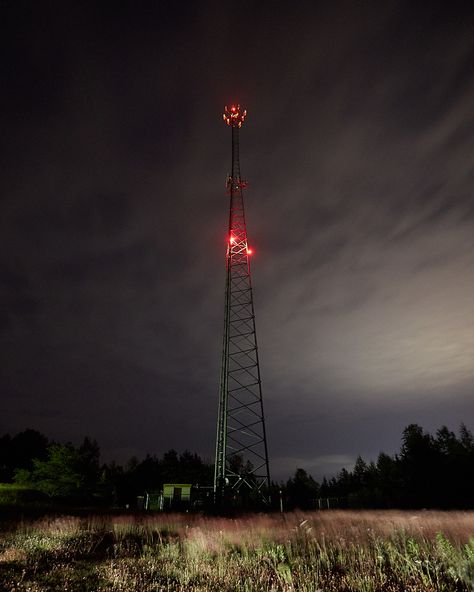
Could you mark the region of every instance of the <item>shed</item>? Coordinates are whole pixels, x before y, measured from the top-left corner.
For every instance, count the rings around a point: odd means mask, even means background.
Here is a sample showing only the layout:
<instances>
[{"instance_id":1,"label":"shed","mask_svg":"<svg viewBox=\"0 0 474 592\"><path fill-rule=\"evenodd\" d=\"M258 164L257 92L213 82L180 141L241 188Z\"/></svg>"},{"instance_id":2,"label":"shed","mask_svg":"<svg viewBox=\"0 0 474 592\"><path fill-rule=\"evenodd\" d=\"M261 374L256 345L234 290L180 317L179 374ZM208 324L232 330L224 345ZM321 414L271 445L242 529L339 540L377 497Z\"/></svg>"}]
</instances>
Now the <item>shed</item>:
<instances>
[{"instance_id":1,"label":"shed","mask_svg":"<svg viewBox=\"0 0 474 592\"><path fill-rule=\"evenodd\" d=\"M191 503L191 494L192 484L172 483L167 483L163 485L163 499L165 508L177 508Z\"/></svg>"}]
</instances>

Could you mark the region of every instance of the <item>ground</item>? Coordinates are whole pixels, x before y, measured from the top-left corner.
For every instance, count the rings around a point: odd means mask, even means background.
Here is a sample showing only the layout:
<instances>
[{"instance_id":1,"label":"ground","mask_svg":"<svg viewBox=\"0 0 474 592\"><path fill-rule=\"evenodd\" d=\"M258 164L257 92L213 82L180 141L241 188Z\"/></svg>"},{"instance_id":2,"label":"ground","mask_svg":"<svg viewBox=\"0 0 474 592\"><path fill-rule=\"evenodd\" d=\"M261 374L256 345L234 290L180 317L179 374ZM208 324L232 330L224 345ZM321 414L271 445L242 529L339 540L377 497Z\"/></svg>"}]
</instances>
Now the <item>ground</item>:
<instances>
[{"instance_id":1,"label":"ground","mask_svg":"<svg viewBox=\"0 0 474 592\"><path fill-rule=\"evenodd\" d=\"M232 591L379 592L453 592L474 590L474 512L457 512L331 511L246 516L236 519L213 518L191 515L130 515L50 516L35 520L3 522L0 543L0 589L13 592L40 592L54 590L80 592L176 592Z\"/></svg>"}]
</instances>

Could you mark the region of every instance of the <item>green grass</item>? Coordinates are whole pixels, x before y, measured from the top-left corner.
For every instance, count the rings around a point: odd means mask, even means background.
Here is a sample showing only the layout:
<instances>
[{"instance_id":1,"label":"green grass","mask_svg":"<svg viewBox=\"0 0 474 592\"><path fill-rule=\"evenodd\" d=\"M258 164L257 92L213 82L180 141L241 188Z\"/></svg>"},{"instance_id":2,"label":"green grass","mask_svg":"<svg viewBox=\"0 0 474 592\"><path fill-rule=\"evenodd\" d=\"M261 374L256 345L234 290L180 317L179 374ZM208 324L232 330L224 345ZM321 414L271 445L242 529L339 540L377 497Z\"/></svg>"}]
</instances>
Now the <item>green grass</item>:
<instances>
[{"instance_id":1,"label":"green grass","mask_svg":"<svg viewBox=\"0 0 474 592\"><path fill-rule=\"evenodd\" d=\"M329 592L344 591L365 592L474 591L474 512L421 512L417 514L391 511L368 512L328 511L279 515L257 515L234 519L207 518L187 515L120 516L79 518L65 517L13 524L0 537L0 589L13 592L70 591L176 592L279 591Z\"/></svg>"},{"instance_id":2,"label":"green grass","mask_svg":"<svg viewBox=\"0 0 474 592\"><path fill-rule=\"evenodd\" d=\"M44 502L45 496L40 492L28 486L22 485L4 483L0 483L0 506L10 506L31 504L33 505L39 502Z\"/></svg>"}]
</instances>

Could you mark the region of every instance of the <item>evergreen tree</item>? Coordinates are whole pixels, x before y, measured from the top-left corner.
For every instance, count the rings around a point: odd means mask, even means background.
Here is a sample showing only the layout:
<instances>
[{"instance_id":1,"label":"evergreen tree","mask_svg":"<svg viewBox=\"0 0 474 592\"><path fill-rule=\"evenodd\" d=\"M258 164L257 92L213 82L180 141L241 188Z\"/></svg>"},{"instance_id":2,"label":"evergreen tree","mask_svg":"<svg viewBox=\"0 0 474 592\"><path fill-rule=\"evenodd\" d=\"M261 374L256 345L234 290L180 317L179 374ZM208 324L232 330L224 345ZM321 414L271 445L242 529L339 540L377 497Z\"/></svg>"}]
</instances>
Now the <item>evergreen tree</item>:
<instances>
[{"instance_id":1,"label":"evergreen tree","mask_svg":"<svg viewBox=\"0 0 474 592\"><path fill-rule=\"evenodd\" d=\"M320 491L318 483L302 468L298 468L295 473L294 477L287 482L286 490L290 507L296 507L302 509L310 509L315 507L315 500L320 496Z\"/></svg>"},{"instance_id":2,"label":"evergreen tree","mask_svg":"<svg viewBox=\"0 0 474 592\"><path fill-rule=\"evenodd\" d=\"M402 471L405 502L410 506L423 507L433 507L436 503L437 492L439 487L439 456L434 439L430 434L424 433L422 427L416 424L411 424L403 430L400 458Z\"/></svg>"},{"instance_id":3,"label":"evergreen tree","mask_svg":"<svg viewBox=\"0 0 474 592\"><path fill-rule=\"evenodd\" d=\"M27 429L11 437L8 433L0 438L0 482L11 482L14 477L15 470L20 469L31 470L33 467L33 459L37 458L43 460L47 458L48 439L37 430Z\"/></svg>"}]
</instances>

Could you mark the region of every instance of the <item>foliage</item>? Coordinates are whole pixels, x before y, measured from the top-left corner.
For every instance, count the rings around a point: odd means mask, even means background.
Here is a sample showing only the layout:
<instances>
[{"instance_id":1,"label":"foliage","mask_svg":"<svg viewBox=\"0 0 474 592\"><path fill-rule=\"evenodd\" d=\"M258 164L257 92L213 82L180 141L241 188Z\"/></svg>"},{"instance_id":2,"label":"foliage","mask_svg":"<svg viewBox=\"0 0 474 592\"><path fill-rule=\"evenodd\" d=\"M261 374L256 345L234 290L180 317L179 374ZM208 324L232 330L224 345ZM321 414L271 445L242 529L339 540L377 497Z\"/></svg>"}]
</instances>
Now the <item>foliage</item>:
<instances>
[{"instance_id":1,"label":"foliage","mask_svg":"<svg viewBox=\"0 0 474 592\"><path fill-rule=\"evenodd\" d=\"M51 497L68 498L86 498L91 496L98 482L99 474L99 450L97 444L86 437L81 446L77 449L70 444L63 445L57 444L51 444L48 448L48 456L46 460L33 459L33 470L18 469L15 474L15 483L31 486Z\"/></svg>"},{"instance_id":2,"label":"foliage","mask_svg":"<svg viewBox=\"0 0 474 592\"><path fill-rule=\"evenodd\" d=\"M0 482L11 482L14 474L15 470L20 469L32 470L33 466L33 459L36 458L41 460L45 459L47 455L48 439L42 434L36 430L28 429L19 433L12 437L8 433L0 437Z\"/></svg>"},{"instance_id":3,"label":"foliage","mask_svg":"<svg viewBox=\"0 0 474 592\"><path fill-rule=\"evenodd\" d=\"M359 457L352 471L342 470L336 477L324 482L321 487L321 497L336 498L336 504L357 507L426 507L452 508L472 507L474 496L474 438L466 426L461 425L458 436L443 425L434 436L427 433L417 424L411 424L404 429L402 436L402 445L400 454L392 457L381 452L376 463L368 464Z\"/></svg>"},{"instance_id":4,"label":"foliage","mask_svg":"<svg viewBox=\"0 0 474 592\"><path fill-rule=\"evenodd\" d=\"M198 455L186 450L180 455L172 449L164 454L162 458L155 456L147 455L143 461L133 458L123 470L115 466L111 472L109 467L105 468L115 493L115 502L120 505L133 504L137 495L141 495L145 492L157 492L161 490L164 483L186 483L208 485L212 483L213 475L213 466L203 461Z\"/></svg>"},{"instance_id":5,"label":"foliage","mask_svg":"<svg viewBox=\"0 0 474 592\"><path fill-rule=\"evenodd\" d=\"M319 495L319 486L313 478L302 468L298 468L295 473L294 477L287 482L286 491L288 501L291 508L297 507L301 509L308 509L314 506L314 501Z\"/></svg>"},{"instance_id":6,"label":"foliage","mask_svg":"<svg viewBox=\"0 0 474 592\"><path fill-rule=\"evenodd\" d=\"M147 455L142 461L133 457L124 468L113 462L100 465L100 450L97 442L86 437L79 446L49 442L47 438L34 430L26 430L12 437L7 434L0 438L0 468L5 482L13 482L22 488L41 492L53 499L80 504L133 506L137 497L145 492L159 492L165 482L184 482L196 484L211 484L213 476L213 467L201 459L198 455L186 450L179 455L174 449L168 451L161 457ZM8 496L9 503L28 503L30 496L12 494ZM0 495L0 506L3 499Z\"/></svg>"},{"instance_id":7,"label":"foliage","mask_svg":"<svg viewBox=\"0 0 474 592\"><path fill-rule=\"evenodd\" d=\"M400 453L393 456L381 452L375 462L368 462L359 456L352 470L343 469L338 475L319 484L301 467L286 484L272 484L271 495L277 508L281 493L285 509L308 509L328 505L340 507L384 507L465 508L472 507L474 502L474 437L465 425L461 425L458 436L443 425L434 435L427 433L417 424L410 424L403 432ZM0 471L18 484L41 491L53 498L80 504L109 506L134 507L138 495L160 492L164 483L185 483L211 485L213 480L213 466L187 450L180 454L173 450L166 451L162 457L148 454L143 460L132 458L124 468L114 463L100 465L100 452L98 443L86 437L81 445L49 443L45 436L34 430L27 430L13 437L7 435L0 437ZM231 461L233 470L247 479L251 479L251 467L237 454Z\"/></svg>"},{"instance_id":8,"label":"foliage","mask_svg":"<svg viewBox=\"0 0 474 592\"><path fill-rule=\"evenodd\" d=\"M8 506L28 504L41 502L43 498L41 492L26 485L0 483L0 506Z\"/></svg>"}]
</instances>

